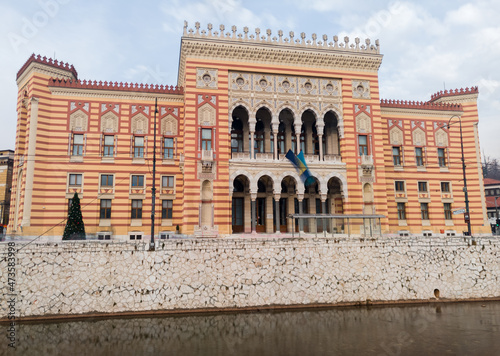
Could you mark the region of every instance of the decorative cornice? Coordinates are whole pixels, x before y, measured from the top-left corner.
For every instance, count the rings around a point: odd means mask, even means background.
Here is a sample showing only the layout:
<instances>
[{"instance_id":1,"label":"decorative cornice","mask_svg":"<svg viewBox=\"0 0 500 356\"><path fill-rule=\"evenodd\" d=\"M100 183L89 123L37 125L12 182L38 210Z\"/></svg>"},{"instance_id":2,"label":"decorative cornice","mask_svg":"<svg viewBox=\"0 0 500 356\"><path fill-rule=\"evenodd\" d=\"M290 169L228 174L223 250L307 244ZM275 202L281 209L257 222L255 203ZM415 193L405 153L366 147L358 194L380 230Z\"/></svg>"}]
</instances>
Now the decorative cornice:
<instances>
[{"instance_id":1,"label":"decorative cornice","mask_svg":"<svg viewBox=\"0 0 500 356\"><path fill-rule=\"evenodd\" d=\"M426 102L395 100L381 99L380 103L381 107L388 108L418 109L419 110L430 110L453 111L457 111L464 112L461 104L446 103L438 102Z\"/></svg>"},{"instance_id":2,"label":"decorative cornice","mask_svg":"<svg viewBox=\"0 0 500 356\"><path fill-rule=\"evenodd\" d=\"M36 63L40 64L54 68L66 71L71 73L75 79L78 78L77 72L73 65L69 65L68 63L63 63L62 61L58 61L51 58L43 57L39 55L32 54L29 58L17 73L16 79L19 79L23 73L32 63Z\"/></svg>"},{"instance_id":3,"label":"decorative cornice","mask_svg":"<svg viewBox=\"0 0 500 356\"><path fill-rule=\"evenodd\" d=\"M453 96L457 96L471 94L477 94L479 93L478 89L478 85L474 87L457 89L453 90L453 89L449 90L439 91L431 96L431 98L430 102L436 101L438 99L445 97Z\"/></svg>"},{"instance_id":4,"label":"decorative cornice","mask_svg":"<svg viewBox=\"0 0 500 356\"><path fill-rule=\"evenodd\" d=\"M152 101L156 98L160 101L176 102L180 103L184 103L184 96L176 94L167 94L143 92L125 91L105 90L83 89L59 87L49 87L53 95L75 97L83 97L114 100L118 99L127 100L145 100Z\"/></svg>"},{"instance_id":5,"label":"decorative cornice","mask_svg":"<svg viewBox=\"0 0 500 356\"><path fill-rule=\"evenodd\" d=\"M357 37L354 43L350 43L348 37L344 37L344 42L339 43L337 35L333 38L333 42L328 42L327 36L323 35L323 41L316 41L317 37L314 33L311 40L305 40L305 34L301 33L301 39L294 40L294 34L290 31L290 38L283 38L283 32L279 30L278 37L271 37L271 30L266 31L267 36L260 36L260 30L256 28L256 34L248 35L248 28L244 27L244 34L237 34L236 26L232 26L232 33L224 33L224 26L220 25L221 33L212 32L212 25L208 24L208 31L201 30L198 21L194 30L188 29L185 21L184 34L181 40L181 49L179 70L178 85L182 85L185 74L185 65L187 57L203 58L213 60L226 60L259 63L269 63L281 65L296 65L309 67L348 70L355 71L378 71L382 60L377 39L374 46L370 44L370 40L366 40L364 45L360 45L360 41Z\"/></svg>"},{"instance_id":6,"label":"decorative cornice","mask_svg":"<svg viewBox=\"0 0 500 356\"><path fill-rule=\"evenodd\" d=\"M138 92L183 95L184 92L182 87L147 84L110 82L79 80L70 80L51 78L48 84L49 87L57 87L81 89L104 90Z\"/></svg>"},{"instance_id":7,"label":"decorative cornice","mask_svg":"<svg viewBox=\"0 0 500 356\"><path fill-rule=\"evenodd\" d=\"M432 117L448 118L454 115L461 115L464 111L440 110L432 110L418 109L407 107L389 107L381 106L381 113L383 118L386 115L402 115L413 116L421 118Z\"/></svg>"}]
</instances>

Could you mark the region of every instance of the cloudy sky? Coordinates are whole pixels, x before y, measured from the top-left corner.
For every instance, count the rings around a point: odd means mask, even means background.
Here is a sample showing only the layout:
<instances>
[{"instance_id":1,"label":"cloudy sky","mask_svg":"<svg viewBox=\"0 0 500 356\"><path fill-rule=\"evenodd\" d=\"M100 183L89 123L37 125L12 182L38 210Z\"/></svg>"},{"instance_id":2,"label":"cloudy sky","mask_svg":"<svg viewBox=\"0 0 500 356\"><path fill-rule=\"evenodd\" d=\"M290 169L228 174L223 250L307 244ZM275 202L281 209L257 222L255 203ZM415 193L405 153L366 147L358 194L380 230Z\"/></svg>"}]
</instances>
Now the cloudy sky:
<instances>
[{"instance_id":1,"label":"cloudy sky","mask_svg":"<svg viewBox=\"0 0 500 356\"><path fill-rule=\"evenodd\" d=\"M500 73L498 66L500 58L500 1L494 0L421 0L417 1L321 0L250 1L236 0L153 0L149 1L113 0L18 0L1 3L0 8L0 81L0 107L1 112L0 149L7 148L14 149L16 120L16 73L32 53L55 58L74 65L81 79L103 80L176 85L180 43L184 19L192 26L198 20L204 27L208 24L229 26L236 25L240 31L245 26L262 30L304 32L310 37L312 33L355 37L379 39L384 57L380 71L381 98L425 101L430 99L430 95L443 89L479 86L479 108L481 149L487 157L500 159L500 145L497 138L500 133Z\"/></svg>"}]
</instances>

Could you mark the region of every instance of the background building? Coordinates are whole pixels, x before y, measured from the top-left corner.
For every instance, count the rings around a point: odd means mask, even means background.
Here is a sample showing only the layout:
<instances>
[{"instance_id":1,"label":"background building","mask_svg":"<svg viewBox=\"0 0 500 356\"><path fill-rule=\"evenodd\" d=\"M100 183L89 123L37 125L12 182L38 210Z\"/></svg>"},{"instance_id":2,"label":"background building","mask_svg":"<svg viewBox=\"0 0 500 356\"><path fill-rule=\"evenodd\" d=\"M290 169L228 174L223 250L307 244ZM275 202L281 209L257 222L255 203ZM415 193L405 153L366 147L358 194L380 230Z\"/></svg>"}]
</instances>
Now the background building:
<instances>
[{"instance_id":1,"label":"background building","mask_svg":"<svg viewBox=\"0 0 500 356\"><path fill-rule=\"evenodd\" d=\"M494 179L488 178L484 178L484 183L486 200L487 208L487 214L490 224L496 224L496 220L499 216L498 210L500 207L500 181Z\"/></svg>"},{"instance_id":2,"label":"background building","mask_svg":"<svg viewBox=\"0 0 500 356\"><path fill-rule=\"evenodd\" d=\"M149 235L150 227L154 117L157 125L157 230L164 233L179 229L182 233L200 236L221 236L234 233L261 233L290 232L297 228L287 216L292 213L323 213L356 215L379 214L386 216L378 225L354 224L350 232L363 235L369 229L385 234L460 234L467 228L462 215L454 215L453 211L462 208L464 200L460 143L464 143L472 226L474 234L489 233L479 154L477 99L478 87L437 93L427 102L379 100L378 70L382 60L378 42L323 37L306 40L305 35L260 33L250 34L246 26L240 34L235 27L225 34L225 28L201 30L198 22L192 30L185 26L181 43L178 82L176 87L101 82L80 80L74 66L33 55L18 73L18 123L14 185L9 232L29 236L61 236L70 199L76 191L80 197L87 232L105 237L137 240ZM288 150L303 152L315 182L306 188L285 155ZM300 228L307 232L346 233L345 221L338 219L325 225L307 221ZM462 124L462 137L458 125L447 126L450 117ZM155 114L154 100L158 98L158 110Z\"/></svg>"},{"instance_id":3,"label":"background building","mask_svg":"<svg viewBox=\"0 0 500 356\"><path fill-rule=\"evenodd\" d=\"M14 159L14 150L0 150L0 234L5 232L8 224L9 218L10 201L11 197L12 176Z\"/></svg>"}]
</instances>

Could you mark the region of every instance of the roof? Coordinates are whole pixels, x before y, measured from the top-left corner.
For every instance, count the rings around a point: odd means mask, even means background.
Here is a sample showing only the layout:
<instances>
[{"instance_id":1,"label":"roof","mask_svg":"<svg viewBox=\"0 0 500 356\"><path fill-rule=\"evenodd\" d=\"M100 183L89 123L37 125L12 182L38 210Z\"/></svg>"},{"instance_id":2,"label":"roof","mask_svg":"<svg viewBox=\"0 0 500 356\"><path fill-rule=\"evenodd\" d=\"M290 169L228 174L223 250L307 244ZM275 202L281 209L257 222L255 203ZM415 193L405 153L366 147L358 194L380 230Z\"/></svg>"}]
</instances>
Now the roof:
<instances>
[{"instance_id":1,"label":"roof","mask_svg":"<svg viewBox=\"0 0 500 356\"><path fill-rule=\"evenodd\" d=\"M486 196L486 204L487 208L495 208L495 197L493 196ZM497 196L497 204L496 206L500 208L500 197Z\"/></svg>"},{"instance_id":2,"label":"roof","mask_svg":"<svg viewBox=\"0 0 500 356\"><path fill-rule=\"evenodd\" d=\"M485 186L490 185L500 185L500 180L496 180L491 178L484 178L483 181Z\"/></svg>"}]
</instances>

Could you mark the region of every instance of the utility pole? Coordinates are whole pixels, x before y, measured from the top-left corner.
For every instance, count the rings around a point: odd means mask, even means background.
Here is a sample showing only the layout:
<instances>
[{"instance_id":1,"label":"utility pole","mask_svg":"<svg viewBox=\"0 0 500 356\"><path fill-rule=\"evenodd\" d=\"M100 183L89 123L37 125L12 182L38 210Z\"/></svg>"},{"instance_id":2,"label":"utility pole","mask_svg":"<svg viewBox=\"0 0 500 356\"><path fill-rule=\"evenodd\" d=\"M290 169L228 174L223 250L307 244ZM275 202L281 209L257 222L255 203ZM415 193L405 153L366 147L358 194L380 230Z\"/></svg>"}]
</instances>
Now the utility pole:
<instances>
[{"instance_id":1,"label":"utility pole","mask_svg":"<svg viewBox=\"0 0 500 356\"><path fill-rule=\"evenodd\" d=\"M151 219L151 239L149 249L149 251L155 251L155 244L154 240L155 232L155 205L156 191L155 184L156 180L155 176L156 170L156 124L157 126L156 119L156 114L158 113L157 106L157 98L155 98L154 119L154 134L153 157L153 173L152 196Z\"/></svg>"}]
</instances>

